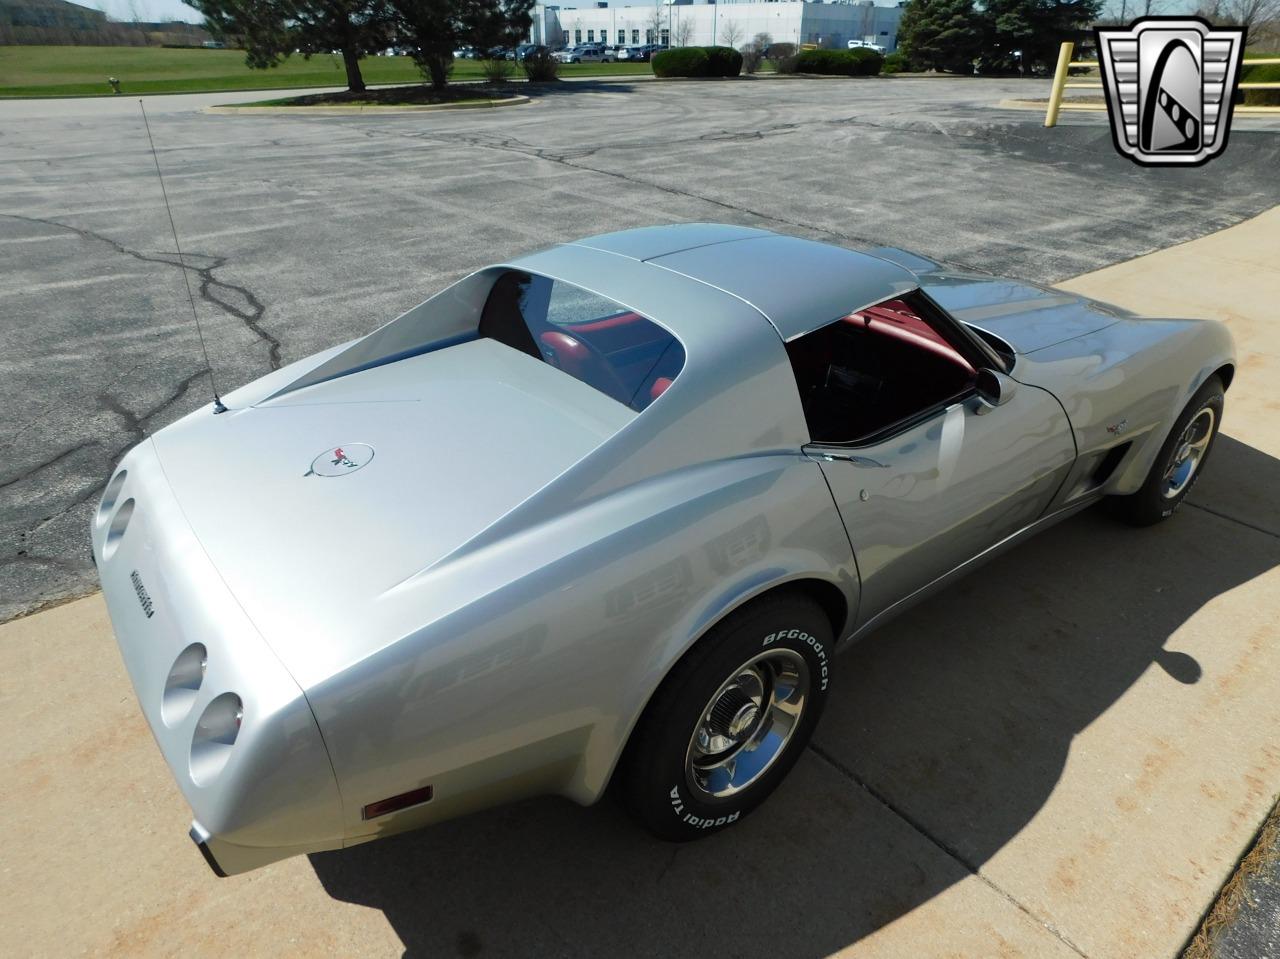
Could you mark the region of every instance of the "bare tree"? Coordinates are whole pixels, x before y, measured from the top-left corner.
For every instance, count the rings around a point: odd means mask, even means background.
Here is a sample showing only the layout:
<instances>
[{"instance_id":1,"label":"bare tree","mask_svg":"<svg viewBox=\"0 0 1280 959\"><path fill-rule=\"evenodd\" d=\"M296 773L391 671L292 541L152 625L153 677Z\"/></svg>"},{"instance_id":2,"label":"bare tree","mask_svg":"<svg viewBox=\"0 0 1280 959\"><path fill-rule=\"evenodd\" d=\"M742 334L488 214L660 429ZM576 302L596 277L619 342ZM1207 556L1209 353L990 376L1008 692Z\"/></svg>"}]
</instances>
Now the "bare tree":
<instances>
[{"instance_id":1,"label":"bare tree","mask_svg":"<svg viewBox=\"0 0 1280 959\"><path fill-rule=\"evenodd\" d=\"M1097 22L1102 25L1115 26L1127 26L1134 13L1138 0L1109 0L1100 12Z\"/></svg>"},{"instance_id":2,"label":"bare tree","mask_svg":"<svg viewBox=\"0 0 1280 959\"><path fill-rule=\"evenodd\" d=\"M1248 44L1252 45L1262 39L1266 31L1264 26L1280 19L1280 0L1202 0L1196 13L1215 25L1229 25L1246 27L1248 31L1246 39Z\"/></svg>"},{"instance_id":3,"label":"bare tree","mask_svg":"<svg viewBox=\"0 0 1280 959\"><path fill-rule=\"evenodd\" d=\"M146 35L146 29L145 24L148 20L149 11L146 5L135 0L131 0L128 4L129 14L129 23L134 26L145 41Z\"/></svg>"},{"instance_id":4,"label":"bare tree","mask_svg":"<svg viewBox=\"0 0 1280 959\"><path fill-rule=\"evenodd\" d=\"M646 27L651 35L651 39L647 42L656 43L661 43L661 34L665 18L664 6L660 0L655 5L652 13L646 21Z\"/></svg>"},{"instance_id":5,"label":"bare tree","mask_svg":"<svg viewBox=\"0 0 1280 959\"><path fill-rule=\"evenodd\" d=\"M677 19L674 30L673 45L681 47L688 46L693 38L694 28L694 23L692 18L687 18L681 17Z\"/></svg>"},{"instance_id":6,"label":"bare tree","mask_svg":"<svg viewBox=\"0 0 1280 959\"><path fill-rule=\"evenodd\" d=\"M735 21L730 19L719 29L719 35L717 39L722 45L736 49L744 37L744 32L740 26Z\"/></svg>"}]
</instances>

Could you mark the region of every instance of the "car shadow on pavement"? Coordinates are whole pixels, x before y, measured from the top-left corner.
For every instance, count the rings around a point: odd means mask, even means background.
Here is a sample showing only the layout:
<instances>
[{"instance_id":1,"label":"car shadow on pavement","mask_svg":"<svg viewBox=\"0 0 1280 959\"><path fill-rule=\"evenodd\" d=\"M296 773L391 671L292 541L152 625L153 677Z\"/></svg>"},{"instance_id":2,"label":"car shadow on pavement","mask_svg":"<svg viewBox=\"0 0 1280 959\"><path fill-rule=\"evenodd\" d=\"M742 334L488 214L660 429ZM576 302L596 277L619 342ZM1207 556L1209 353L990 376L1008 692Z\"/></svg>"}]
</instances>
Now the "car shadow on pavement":
<instances>
[{"instance_id":1,"label":"car shadow on pavement","mask_svg":"<svg viewBox=\"0 0 1280 959\"><path fill-rule=\"evenodd\" d=\"M1091 723L1148 670L1159 670L1172 695L1202 680L1202 665L1185 652L1165 648L1170 636L1210 600L1280 565L1280 537L1280 522L1273 499L1249 492L1280 489L1280 461L1224 435L1192 500L1169 523L1134 531L1094 508L1024 544L881 630L836 661L836 689L811 748L776 795L755 814L724 833L680 847L649 839L609 800L587 810L558 799L528 801L384 841L310 857L318 877L331 897L382 910L410 955L827 955L878 930L982 867L1035 816L1056 787L1075 733Z\"/></svg>"}]
</instances>

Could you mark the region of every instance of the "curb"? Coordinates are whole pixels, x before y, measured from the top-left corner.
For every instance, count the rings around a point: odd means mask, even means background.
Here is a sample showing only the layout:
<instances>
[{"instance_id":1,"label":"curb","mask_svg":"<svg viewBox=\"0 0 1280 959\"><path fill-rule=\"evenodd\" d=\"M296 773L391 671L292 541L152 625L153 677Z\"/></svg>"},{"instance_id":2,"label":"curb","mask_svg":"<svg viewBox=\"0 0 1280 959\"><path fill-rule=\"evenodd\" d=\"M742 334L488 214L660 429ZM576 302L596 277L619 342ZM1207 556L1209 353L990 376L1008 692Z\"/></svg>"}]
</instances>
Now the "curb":
<instances>
[{"instance_id":1,"label":"curb","mask_svg":"<svg viewBox=\"0 0 1280 959\"><path fill-rule=\"evenodd\" d=\"M1001 99L996 106L1002 108L1037 111L1043 114L1047 108L1047 103L1030 100L1014 99ZM1094 103L1064 100L1061 105L1063 109L1075 111L1082 111L1105 112L1107 108L1105 103Z\"/></svg>"},{"instance_id":2,"label":"curb","mask_svg":"<svg viewBox=\"0 0 1280 959\"><path fill-rule=\"evenodd\" d=\"M283 106L256 106L234 105L210 106L202 108L202 113L220 115L288 115L311 116L341 116L367 113L376 114L395 114L428 112L450 110L488 109L520 105L533 102L530 97L523 95L497 100L464 101L456 103L409 105L379 105Z\"/></svg>"}]
</instances>

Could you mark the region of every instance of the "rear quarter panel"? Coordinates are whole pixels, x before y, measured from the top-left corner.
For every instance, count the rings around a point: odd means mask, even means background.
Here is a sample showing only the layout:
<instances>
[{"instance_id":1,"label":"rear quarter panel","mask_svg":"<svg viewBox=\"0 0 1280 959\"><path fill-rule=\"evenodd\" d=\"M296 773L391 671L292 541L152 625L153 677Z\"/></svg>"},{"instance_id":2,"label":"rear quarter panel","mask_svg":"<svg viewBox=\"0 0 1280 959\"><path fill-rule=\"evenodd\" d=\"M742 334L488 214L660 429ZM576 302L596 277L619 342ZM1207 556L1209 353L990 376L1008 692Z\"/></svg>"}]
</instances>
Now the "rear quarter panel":
<instances>
[{"instance_id":1,"label":"rear quarter panel","mask_svg":"<svg viewBox=\"0 0 1280 959\"><path fill-rule=\"evenodd\" d=\"M308 690L348 805L348 835L356 841L425 824L526 795L557 792L584 804L599 798L634 722L673 663L724 614L772 586L803 577L821 577L841 589L854 612L858 583L851 550L818 465L798 453L746 457L702 465L649 480L432 569L391 591L388 604L448 595L453 611ZM430 783L436 796L429 804L367 824L353 815L363 804Z\"/></svg>"}]
</instances>

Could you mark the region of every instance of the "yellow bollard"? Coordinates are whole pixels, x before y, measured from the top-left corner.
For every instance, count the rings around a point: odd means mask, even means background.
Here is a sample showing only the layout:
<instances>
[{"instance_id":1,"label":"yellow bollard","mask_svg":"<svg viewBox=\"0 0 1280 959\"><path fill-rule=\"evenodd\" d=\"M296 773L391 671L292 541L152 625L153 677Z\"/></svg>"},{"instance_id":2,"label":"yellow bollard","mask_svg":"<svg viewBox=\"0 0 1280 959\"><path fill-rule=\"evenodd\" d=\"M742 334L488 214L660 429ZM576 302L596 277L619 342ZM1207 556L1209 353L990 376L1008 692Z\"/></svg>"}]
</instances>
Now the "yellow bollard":
<instances>
[{"instance_id":1,"label":"yellow bollard","mask_svg":"<svg viewBox=\"0 0 1280 959\"><path fill-rule=\"evenodd\" d=\"M1057 120L1060 106L1074 48L1074 43L1064 41L1061 45L1044 124L1045 127L1055 127Z\"/></svg>"}]
</instances>

